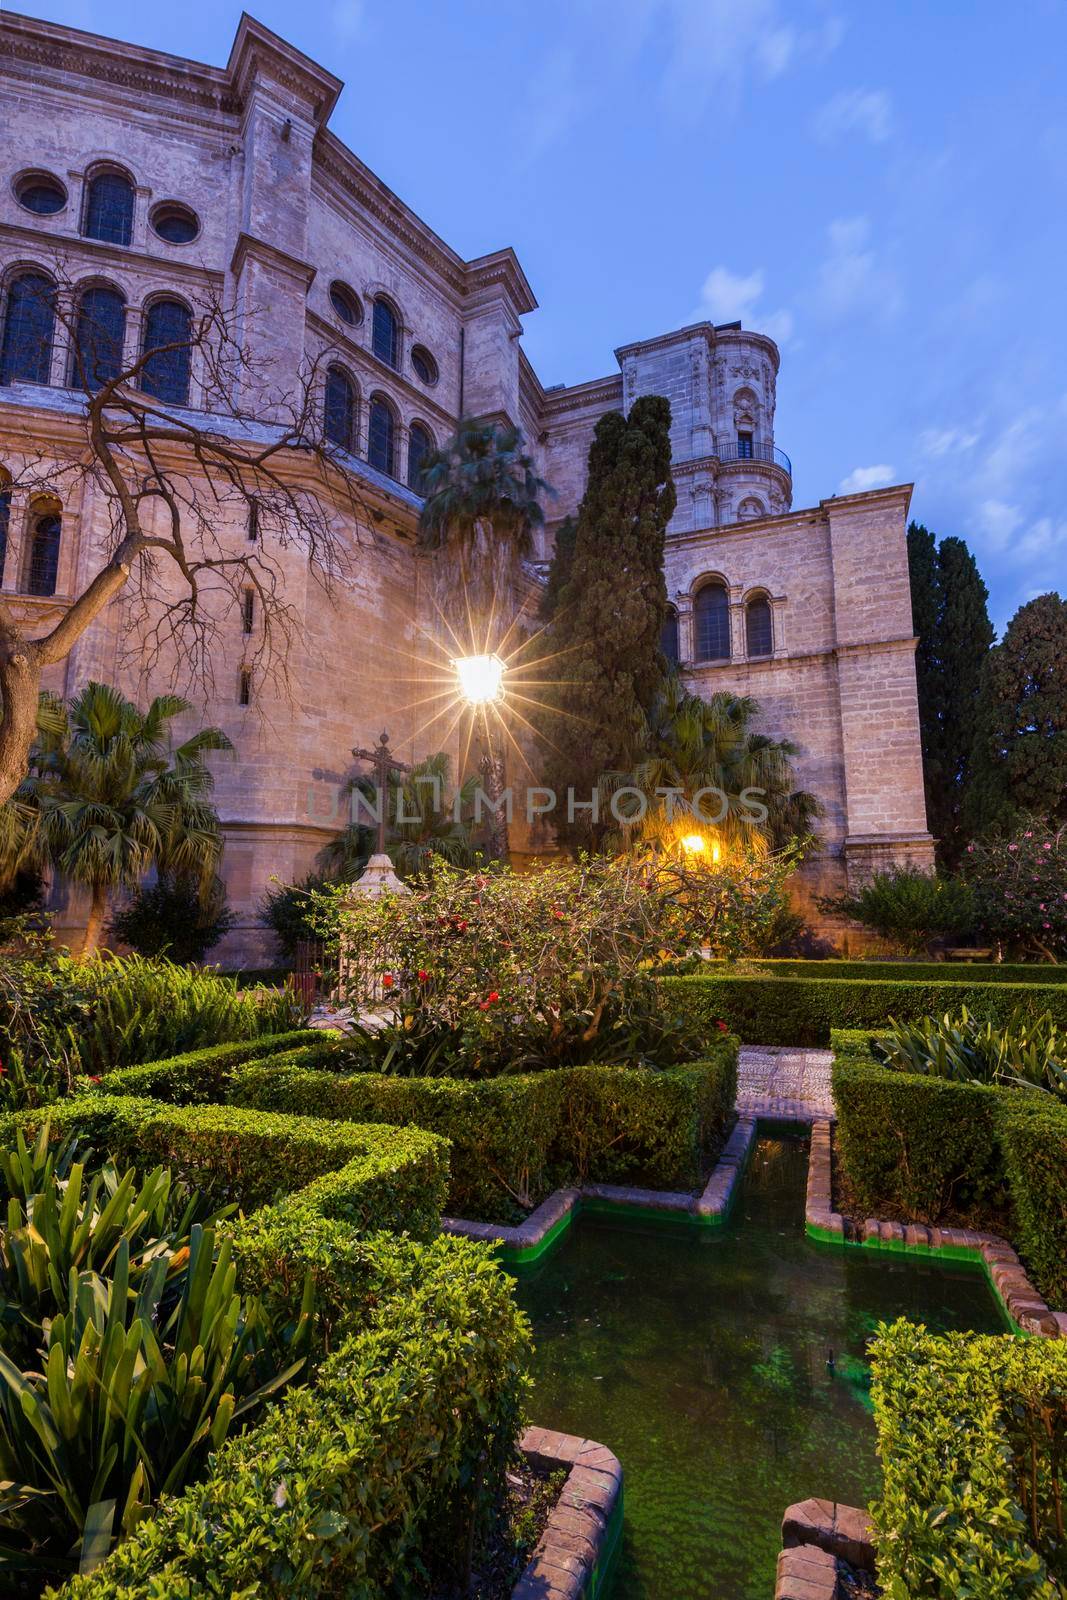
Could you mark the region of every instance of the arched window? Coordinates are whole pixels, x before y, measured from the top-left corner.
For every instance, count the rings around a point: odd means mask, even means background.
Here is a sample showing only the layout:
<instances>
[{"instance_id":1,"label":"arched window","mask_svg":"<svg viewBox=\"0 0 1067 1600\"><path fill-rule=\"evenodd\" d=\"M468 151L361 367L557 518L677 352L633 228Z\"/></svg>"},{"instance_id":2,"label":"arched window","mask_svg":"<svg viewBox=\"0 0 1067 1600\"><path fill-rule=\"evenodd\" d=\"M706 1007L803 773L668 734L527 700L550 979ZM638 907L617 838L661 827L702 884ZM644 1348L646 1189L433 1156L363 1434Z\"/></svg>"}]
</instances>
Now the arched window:
<instances>
[{"instance_id":1,"label":"arched window","mask_svg":"<svg viewBox=\"0 0 1067 1600\"><path fill-rule=\"evenodd\" d=\"M82 294L79 302L71 364L71 385L93 390L115 378L122 370L126 312L125 300L118 291L106 285L88 287Z\"/></svg>"},{"instance_id":2,"label":"arched window","mask_svg":"<svg viewBox=\"0 0 1067 1600\"><path fill-rule=\"evenodd\" d=\"M396 314L390 304L379 296L373 303L372 330L372 351L376 357L394 369L399 366L399 326Z\"/></svg>"},{"instance_id":3,"label":"arched window","mask_svg":"<svg viewBox=\"0 0 1067 1600\"><path fill-rule=\"evenodd\" d=\"M376 396L371 402L369 414L368 460L371 465L390 476L395 478L395 420L392 410L382 398Z\"/></svg>"},{"instance_id":4,"label":"arched window","mask_svg":"<svg viewBox=\"0 0 1067 1600\"><path fill-rule=\"evenodd\" d=\"M141 387L149 394L166 403L184 405L188 402L191 364L191 314L183 303L172 299L156 300L149 308L146 316L143 349L145 360L142 368Z\"/></svg>"},{"instance_id":5,"label":"arched window","mask_svg":"<svg viewBox=\"0 0 1067 1600\"><path fill-rule=\"evenodd\" d=\"M746 648L748 657L765 657L772 655L773 643L772 613L770 604L765 596L758 596L750 600L746 608Z\"/></svg>"},{"instance_id":6,"label":"arched window","mask_svg":"<svg viewBox=\"0 0 1067 1600\"><path fill-rule=\"evenodd\" d=\"M407 485L420 493L422 467L425 460L433 451L435 447L433 438L426 427L417 421L411 424L409 439Z\"/></svg>"},{"instance_id":7,"label":"arched window","mask_svg":"<svg viewBox=\"0 0 1067 1600\"><path fill-rule=\"evenodd\" d=\"M49 382L55 321L54 289L50 280L42 273L30 270L17 275L9 284L0 355L0 383L23 382L45 385Z\"/></svg>"},{"instance_id":8,"label":"arched window","mask_svg":"<svg viewBox=\"0 0 1067 1600\"><path fill-rule=\"evenodd\" d=\"M27 560L25 589L29 594L39 596L52 596L56 589L61 536L61 515L57 512L49 511L34 516Z\"/></svg>"},{"instance_id":9,"label":"arched window","mask_svg":"<svg viewBox=\"0 0 1067 1600\"><path fill-rule=\"evenodd\" d=\"M680 659L679 628L678 614L673 606L669 606L662 626L660 638L660 648L670 667L678 666Z\"/></svg>"},{"instance_id":10,"label":"arched window","mask_svg":"<svg viewBox=\"0 0 1067 1600\"><path fill-rule=\"evenodd\" d=\"M6 473L0 468L0 585L2 585L6 560L10 521L11 499L10 481Z\"/></svg>"},{"instance_id":11,"label":"arched window","mask_svg":"<svg viewBox=\"0 0 1067 1600\"><path fill-rule=\"evenodd\" d=\"M126 175L116 171L104 171L92 178L87 189L83 232L85 236L118 245L129 245L131 241L134 205L134 186Z\"/></svg>"},{"instance_id":12,"label":"arched window","mask_svg":"<svg viewBox=\"0 0 1067 1600\"><path fill-rule=\"evenodd\" d=\"M343 368L332 366L327 370L324 415L324 429L327 440L351 452L355 452L356 444L357 401L355 386Z\"/></svg>"},{"instance_id":13,"label":"arched window","mask_svg":"<svg viewBox=\"0 0 1067 1600\"><path fill-rule=\"evenodd\" d=\"M697 661L727 660L731 657L729 600L726 588L721 582L712 582L703 586L697 594L694 607L695 652Z\"/></svg>"}]
</instances>

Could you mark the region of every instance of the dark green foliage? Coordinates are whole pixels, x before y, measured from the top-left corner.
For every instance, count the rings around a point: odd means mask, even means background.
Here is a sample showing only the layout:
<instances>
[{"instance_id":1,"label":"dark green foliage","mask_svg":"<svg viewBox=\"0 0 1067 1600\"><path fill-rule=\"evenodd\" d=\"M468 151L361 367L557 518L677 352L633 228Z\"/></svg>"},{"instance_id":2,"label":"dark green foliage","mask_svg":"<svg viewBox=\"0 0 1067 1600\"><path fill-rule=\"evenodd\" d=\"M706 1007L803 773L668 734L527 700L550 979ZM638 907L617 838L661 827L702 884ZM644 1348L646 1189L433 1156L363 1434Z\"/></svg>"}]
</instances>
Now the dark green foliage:
<instances>
[{"instance_id":1,"label":"dark green foliage","mask_svg":"<svg viewBox=\"0 0 1067 1600\"><path fill-rule=\"evenodd\" d=\"M249 1061L259 1061L280 1053L301 1050L304 1058L320 1051L323 1060L340 1047L343 1036L332 1030L306 1028L208 1047L137 1066L122 1068L98 1077L80 1077L74 1085L77 1091L151 1098L173 1104L207 1102L225 1099L225 1088L235 1068Z\"/></svg>"},{"instance_id":2,"label":"dark green foliage","mask_svg":"<svg viewBox=\"0 0 1067 1600\"><path fill-rule=\"evenodd\" d=\"M1018 609L999 645L991 652L984 672L978 714L975 754L975 781L967 814L974 830L997 824L1012 826L1024 812L1048 819L1053 826L1067 822L1067 603L1056 592L1039 596Z\"/></svg>"},{"instance_id":3,"label":"dark green foliage","mask_svg":"<svg viewBox=\"0 0 1067 1600\"><path fill-rule=\"evenodd\" d=\"M112 1069L228 1040L250 1039L291 1029L300 1018L300 1009L290 991L268 991L239 995L232 982L212 971L190 970L168 961L109 956L81 961L46 953L41 957L12 960L0 968L0 1050L8 1075L0 1080L0 1102L12 1106L39 1104L69 1091L76 1074L98 1075ZM10 1070L13 1058L21 1064L20 1072Z\"/></svg>"},{"instance_id":4,"label":"dark green foliage","mask_svg":"<svg viewBox=\"0 0 1067 1600\"><path fill-rule=\"evenodd\" d=\"M706 1037L711 1037L717 1020L722 1017L744 1044L827 1046L831 1029L879 1029L890 1016L903 1022L965 1008L976 1018L1007 1021L1018 1006L1026 1005L1035 1015L1048 1010L1060 1026L1067 1026L1067 985L988 983L978 976L960 981L929 981L841 979L703 975L665 978L661 980L669 1004L702 1025Z\"/></svg>"},{"instance_id":5,"label":"dark green foliage","mask_svg":"<svg viewBox=\"0 0 1067 1600\"><path fill-rule=\"evenodd\" d=\"M157 1101L123 1096L91 1095L59 1102L43 1111L0 1116L0 1139L13 1137L19 1127L34 1136L46 1119L58 1138L75 1129L96 1148L108 1150L116 1160L165 1165L184 1182L214 1200L234 1201L246 1212L298 1188L302 1208L362 1228L388 1228L430 1238L437 1230L447 1183L447 1145L421 1130L331 1122L310 1117L273 1115L222 1105L167 1106Z\"/></svg>"},{"instance_id":6,"label":"dark green foliage","mask_svg":"<svg viewBox=\"0 0 1067 1600\"><path fill-rule=\"evenodd\" d=\"M1025 820L1012 832L995 831L969 845L965 858L967 875L975 897L978 921L984 938L1008 949L1027 952L1053 967L1067 957L1067 823L1054 830L1036 820Z\"/></svg>"},{"instance_id":7,"label":"dark green foliage","mask_svg":"<svg viewBox=\"0 0 1067 1600\"><path fill-rule=\"evenodd\" d=\"M1002 1023L980 1022L963 1009L958 1016L926 1017L911 1023L892 1022L875 1046L875 1057L896 1070L962 1081L1041 1091L1058 1096L1067 1106L1067 1036L1048 1013L1034 1016L1027 1007L1021 1007Z\"/></svg>"},{"instance_id":8,"label":"dark green foliage","mask_svg":"<svg viewBox=\"0 0 1067 1600\"><path fill-rule=\"evenodd\" d=\"M920 524L911 523L907 532L913 623L917 637L916 671L928 822L939 844L939 861L955 864L965 841L960 819L971 776L976 710L983 666L995 635L987 611L988 592L965 542L957 538L946 538L937 546L935 536Z\"/></svg>"},{"instance_id":9,"label":"dark green foliage","mask_svg":"<svg viewBox=\"0 0 1067 1600\"><path fill-rule=\"evenodd\" d=\"M258 921L274 933L282 957L290 965L295 963L298 944L317 940L320 936L314 924L315 901L310 897L335 880L322 874L314 873L308 875L298 884L276 884L267 890L257 912ZM363 844L368 856L372 847L369 837Z\"/></svg>"},{"instance_id":10,"label":"dark green foliage","mask_svg":"<svg viewBox=\"0 0 1067 1600\"><path fill-rule=\"evenodd\" d=\"M1005 1093L999 1098L998 1127L1005 1173L1011 1194L1014 1241L1049 1304L1067 1309L1067 1108L1040 1096Z\"/></svg>"},{"instance_id":11,"label":"dark green foliage","mask_svg":"<svg viewBox=\"0 0 1067 1600\"><path fill-rule=\"evenodd\" d=\"M657 1188L697 1187L706 1163L720 1148L736 1094L736 1042L724 1040L704 1062L670 1069L583 1066L474 1082L449 1078L395 1078L361 1072L314 1071L299 1055L245 1067L235 1074L232 1093L235 1104L298 1114L313 1109L323 1117L419 1126L451 1140L450 1214L500 1222L535 1206L556 1187L593 1181L638 1183Z\"/></svg>"},{"instance_id":12,"label":"dark green foliage","mask_svg":"<svg viewBox=\"0 0 1067 1600\"><path fill-rule=\"evenodd\" d=\"M576 519L568 515L556 529L553 554L540 604L540 614L543 621L548 622L553 618L559 606L561 596L570 579L576 542L577 526Z\"/></svg>"},{"instance_id":13,"label":"dark green foliage","mask_svg":"<svg viewBox=\"0 0 1067 1600\"><path fill-rule=\"evenodd\" d=\"M20 918L41 909L43 893L43 881L41 873L36 868L26 867L15 872L0 887L0 939L3 935L3 925L11 919Z\"/></svg>"},{"instance_id":14,"label":"dark green foliage","mask_svg":"<svg viewBox=\"0 0 1067 1600\"><path fill-rule=\"evenodd\" d=\"M842 1171L859 1205L872 1216L894 1215L933 1224L945 1220L947 1210L971 1226L985 1227L990 1201L1003 1211L1010 1201L1012 1239L1038 1288L1052 1306L1067 1308L1067 1107L1053 1097L1028 1090L961 1082L892 1070L876 1060L877 1035L860 1031L834 1033L833 1092L838 1119L836 1136Z\"/></svg>"},{"instance_id":15,"label":"dark green foliage","mask_svg":"<svg viewBox=\"0 0 1067 1600\"><path fill-rule=\"evenodd\" d=\"M815 961L807 959L759 958L758 973L780 977L813 978L821 981L841 979L904 981L1007 983L1067 983L1067 964L1060 967L1036 963L957 962L829 959ZM708 976L729 971L722 961L710 961L701 968Z\"/></svg>"},{"instance_id":16,"label":"dark green foliage","mask_svg":"<svg viewBox=\"0 0 1067 1600\"><path fill-rule=\"evenodd\" d=\"M902 1319L889 1327L882 1325L872 1351L874 1410L884 1479L882 1496L873 1509L878 1549L878 1580L886 1600L961 1600L1059 1600L1067 1574L1067 1550L1063 1534L1063 1504L1067 1497L1067 1342L1048 1339L1013 1340L991 1335L952 1334L936 1337Z\"/></svg>"},{"instance_id":17,"label":"dark green foliage","mask_svg":"<svg viewBox=\"0 0 1067 1600\"><path fill-rule=\"evenodd\" d=\"M997 1195L1003 1178L996 1131L997 1091L985 1086L926 1077L918 1078L878 1065L869 1052L867 1035L860 1035L852 1052L836 1035L832 1091L838 1119L836 1137L842 1169L863 1216L904 1216L930 1225L989 1204Z\"/></svg>"},{"instance_id":18,"label":"dark green foliage","mask_svg":"<svg viewBox=\"0 0 1067 1600\"><path fill-rule=\"evenodd\" d=\"M446 1238L421 1247L380 1239L368 1249L376 1293L359 1305L362 1323L319 1368L314 1387L292 1391L257 1426L219 1451L211 1476L140 1526L96 1575L72 1582L62 1600L229 1600L240 1593L308 1600L316 1596L410 1594L415 1575L426 1567L452 1566L468 1541L468 1527L483 1528L490 1498L500 1483L521 1424L529 1349L529 1327L514 1307L509 1281L482 1247ZM337 1241L342 1255L353 1249L342 1237Z\"/></svg>"},{"instance_id":19,"label":"dark green foliage","mask_svg":"<svg viewBox=\"0 0 1067 1600\"><path fill-rule=\"evenodd\" d=\"M198 963L237 922L236 915L227 908L224 886L219 879L206 899L191 880L164 878L151 887L141 887L124 906L112 916L109 925L110 935L145 957L165 956L180 964Z\"/></svg>"},{"instance_id":20,"label":"dark green foliage","mask_svg":"<svg viewBox=\"0 0 1067 1600\"><path fill-rule=\"evenodd\" d=\"M579 510L569 577L561 587L547 642L561 682L545 694L556 713L546 724L550 750L547 781L562 797L572 785L581 800L588 798L606 772L630 770L645 749L648 717L663 680L664 664L659 643L667 602L663 568L666 526L675 507L675 490L670 474L670 406L661 396L638 398L626 417L612 411L599 419L590 451L586 491ZM588 836L588 827L578 821L559 830L571 839Z\"/></svg>"},{"instance_id":21,"label":"dark green foliage","mask_svg":"<svg viewBox=\"0 0 1067 1600\"><path fill-rule=\"evenodd\" d=\"M910 953L919 953L936 940L959 940L971 934L976 924L977 912L974 893L970 885L956 878L927 873L915 868L899 867L889 872L874 874L855 894L819 900L822 909L851 918L886 938L898 941Z\"/></svg>"}]
</instances>

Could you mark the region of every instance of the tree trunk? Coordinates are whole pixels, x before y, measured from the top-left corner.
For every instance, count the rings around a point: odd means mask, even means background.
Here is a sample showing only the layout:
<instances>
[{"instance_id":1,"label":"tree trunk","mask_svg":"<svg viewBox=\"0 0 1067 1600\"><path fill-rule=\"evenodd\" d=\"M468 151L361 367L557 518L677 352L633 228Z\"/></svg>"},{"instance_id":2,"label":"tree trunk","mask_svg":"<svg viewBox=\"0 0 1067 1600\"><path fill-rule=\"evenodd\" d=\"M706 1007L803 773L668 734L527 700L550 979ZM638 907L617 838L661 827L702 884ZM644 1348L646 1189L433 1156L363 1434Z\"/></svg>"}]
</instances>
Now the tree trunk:
<instances>
[{"instance_id":1,"label":"tree trunk","mask_svg":"<svg viewBox=\"0 0 1067 1600\"><path fill-rule=\"evenodd\" d=\"M503 756L496 753L491 738L487 733L485 737L485 746L480 762L480 770L484 792L492 806L497 806L505 792L505 770ZM498 809L490 809L488 840L490 857L507 863L510 851L507 816L505 808L501 804Z\"/></svg>"},{"instance_id":2,"label":"tree trunk","mask_svg":"<svg viewBox=\"0 0 1067 1600\"><path fill-rule=\"evenodd\" d=\"M97 883L92 886L89 914L79 955L84 959L96 953L99 947L107 905L108 893L106 886Z\"/></svg>"},{"instance_id":3,"label":"tree trunk","mask_svg":"<svg viewBox=\"0 0 1067 1600\"><path fill-rule=\"evenodd\" d=\"M40 666L17 632L0 624L0 806L10 798L27 773L30 751L36 735L38 700L40 684Z\"/></svg>"}]
</instances>

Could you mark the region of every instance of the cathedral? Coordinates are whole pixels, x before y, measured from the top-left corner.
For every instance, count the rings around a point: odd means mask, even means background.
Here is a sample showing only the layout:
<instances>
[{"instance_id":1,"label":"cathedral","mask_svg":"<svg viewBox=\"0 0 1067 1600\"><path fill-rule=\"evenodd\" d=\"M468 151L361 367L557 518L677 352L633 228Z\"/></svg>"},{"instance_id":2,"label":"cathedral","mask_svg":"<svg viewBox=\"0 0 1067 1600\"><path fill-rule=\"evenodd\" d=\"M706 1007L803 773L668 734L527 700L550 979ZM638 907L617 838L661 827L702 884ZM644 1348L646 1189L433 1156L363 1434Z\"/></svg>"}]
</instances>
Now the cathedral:
<instances>
[{"instance_id":1,"label":"cathedral","mask_svg":"<svg viewBox=\"0 0 1067 1600\"><path fill-rule=\"evenodd\" d=\"M677 507L668 532L665 574L671 610L664 643L698 694L727 689L758 700L763 730L795 741L797 782L823 802L822 853L809 869L809 885L829 892L891 863L933 864L923 796L906 541L908 485L836 497L795 509L790 459L774 438L779 350L759 331L705 322L618 346L614 372L575 385L544 385L522 349L523 320L538 306L517 256L509 247L466 261L389 190L329 129L340 80L245 14L224 67L212 66L5 12L0 13L0 596L31 636L49 629L96 572L110 532L105 502L91 476L66 480L58 465L84 446L67 324L50 321L42 286L61 283L108 328L117 361L175 342L205 300L231 308L251 367L269 370L278 393L315 371L315 400L359 496L339 496L334 513L357 556L327 596L292 549L280 558L289 610L299 621L281 679L258 679L254 601L241 608L214 638L211 678L190 691L199 722L223 727L235 750L213 762L226 840L224 879L239 923L215 955L227 963L269 961L270 941L255 912L270 881L301 878L344 820L337 801L356 747L372 745L385 723L399 758L410 763L442 747L442 730L426 723L411 683L430 604L424 559L416 550L419 462L467 416L499 417L520 427L539 473L555 490L529 574L531 601L551 555L554 528L581 500L588 449L597 418L652 393L670 400ZM91 678L114 681L139 702L158 689L155 658L129 649L138 601L124 592L92 624L47 683L67 695ZM212 390L195 357L152 369L160 400L209 426ZM29 453L58 462L56 492L21 491L19 466ZM228 529L222 507L220 539L248 540L247 512Z\"/></svg>"}]
</instances>

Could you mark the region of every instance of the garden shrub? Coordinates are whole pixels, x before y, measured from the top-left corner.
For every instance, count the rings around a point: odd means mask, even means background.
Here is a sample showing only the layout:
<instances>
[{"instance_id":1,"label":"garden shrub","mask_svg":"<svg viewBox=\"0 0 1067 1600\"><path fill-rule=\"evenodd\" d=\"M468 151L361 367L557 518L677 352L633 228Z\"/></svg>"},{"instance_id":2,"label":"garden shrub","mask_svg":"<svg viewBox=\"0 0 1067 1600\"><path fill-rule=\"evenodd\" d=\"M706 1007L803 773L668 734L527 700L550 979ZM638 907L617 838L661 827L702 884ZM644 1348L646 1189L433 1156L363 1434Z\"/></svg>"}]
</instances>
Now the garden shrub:
<instances>
[{"instance_id":1,"label":"garden shrub","mask_svg":"<svg viewBox=\"0 0 1067 1600\"><path fill-rule=\"evenodd\" d=\"M1067 1106L1027 1091L1002 1090L998 1095L997 1125L1004 1172L1011 1195L1014 1243L1042 1294L1051 1306L1067 1309Z\"/></svg>"},{"instance_id":2,"label":"garden shrub","mask_svg":"<svg viewBox=\"0 0 1067 1600\"><path fill-rule=\"evenodd\" d=\"M1067 1342L1048 1339L1012 1340L1001 1336L952 1334L936 1337L902 1319L881 1329L873 1347L873 1398L883 1476L883 1494L871 1509L876 1530L878 1578L886 1600L957 1600L961 1595L993 1600L1060 1600L1067 1575L1067 1546L1063 1531L1063 1504L1067 1497Z\"/></svg>"},{"instance_id":3,"label":"garden shrub","mask_svg":"<svg viewBox=\"0 0 1067 1600\"><path fill-rule=\"evenodd\" d=\"M361 1072L348 1074L310 1070L299 1054L241 1068L235 1073L231 1095L236 1105L367 1121L414 1124L451 1140L451 1178L448 1205L451 1214L500 1222L535 1205L560 1184L624 1180L661 1188L696 1186L709 1157L720 1147L736 1094L736 1042L724 1039L708 1061L671 1069L584 1066L477 1081L445 1078L401 1078Z\"/></svg>"},{"instance_id":4,"label":"garden shrub","mask_svg":"<svg viewBox=\"0 0 1067 1600\"><path fill-rule=\"evenodd\" d=\"M836 1139L842 1171L864 1216L901 1215L930 1225L996 1202L1003 1182L997 1134L997 1090L986 1086L902 1073L880 1065L871 1056L868 1035L836 1035L832 1083L837 1118Z\"/></svg>"},{"instance_id":5,"label":"garden shrub","mask_svg":"<svg viewBox=\"0 0 1067 1600\"><path fill-rule=\"evenodd\" d=\"M855 979L864 981L921 982L1008 983L1067 984L1067 964L1058 966L1045 962L957 962L876 960L759 958L752 966L758 968L758 975L815 979L820 981L836 979ZM731 968L722 960L713 960L703 964L702 971L707 976L731 976Z\"/></svg>"},{"instance_id":6,"label":"garden shrub","mask_svg":"<svg viewBox=\"0 0 1067 1600\"><path fill-rule=\"evenodd\" d=\"M660 980L667 1006L679 1009L710 1038L720 1017L745 1044L828 1046L832 1029L878 1029L891 1017L903 1021L966 1009L976 1018L1007 1021L1022 1004L1036 1014L1047 1010L1061 1027L1067 1025L1067 985L986 983L977 977L965 982L861 980L724 975L667 977Z\"/></svg>"},{"instance_id":7,"label":"garden shrub","mask_svg":"<svg viewBox=\"0 0 1067 1600\"><path fill-rule=\"evenodd\" d=\"M210 1476L143 1522L95 1574L74 1580L61 1591L62 1600L225 1600L242 1593L298 1600L320 1596L410 1594L415 1574L433 1569L467 1548L470 1521L483 1528L492 1490L500 1484L522 1422L529 1348L529 1326L514 1305L510 1284L483 1247L443 1237L427 1245L378 1239L369 1248L385 1257L378 1294L364 1310L365 1320L318 1369L314 1386L289 1392L258 1425L219 1450Z\"/></svg>"},{"instance_id":8,"label":"garden shrub","mask_svg":"<svg viewBox=\"0 0 1067 1600\"><path fill-rule=\"evenodd\" d=\"M406 1230L416 1237L431 1237L437 1230L446 1192L448 1164L446 1143L421 1130L327 1121L311 1117L275 1115L229 1106L168 1106L152 1099L82 1095L38 1111L0 1116L0 1140L13 1137L18 1127L33 1135L46 1120L59 1138L75 1130L95 1148L107 1150L115 1159L170 1167L173 1174L214 1201L236 1202L246 1212L299 1189L303 1205L362 1229Z\"/></svg>"},{"instance_id":9,"label":"garden shrub","mask_svg":"<svg viewBox=\"0 0 1067 1600\"><path fill-rule=\"evenodd\" d=\"M153 1098L175 1105L225 1099L225 1086L234 1069L247 1062L299 1049L308 1060L319 1054L324 1060L342 1046L343 1036L335 1030L306 1028L207 1047L138 1066L121 1068L97 1077L82 1076L75 1081L75 1088L83 1092Z\"/></svg>"},{"instance_id":10,"label":"garden shrub","mask_svg":"<svg viewBox=\"0 0 1067 1600\"><path fill-rule=\"evenodd\" d=\"M37 949L25 957L5 961L0 971L0 1050L7 1072L0 1095L8 1106L41 1103L69 1090L76 1074L96 1074L225 1041L249 1039L294 1028L302 1015L291 991L267 991L239 994L231 981L212 971L190 970L168 961L108 956L84 961Z\"/></svg>"},{"instance_id":11,"label":"garden shrub","mask_svg":"<svg viewBox=\"0 0 1067 1600\"><path fill-rule=\"evenodd\" d=\"M977 916L975 897L970 885L957 878L943 876L916 868L900 866L886 872L877 872L853 894L821 898L818 903L823 911L849 918L900 944L909 953L919 953L940 937L957 941L973 932Z\"/></svg>"}]
</instances>

